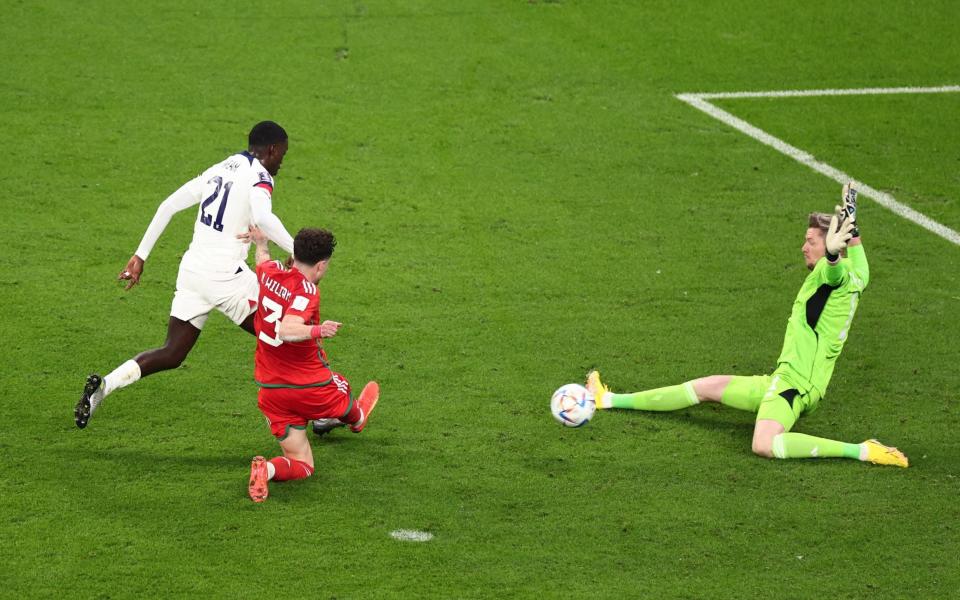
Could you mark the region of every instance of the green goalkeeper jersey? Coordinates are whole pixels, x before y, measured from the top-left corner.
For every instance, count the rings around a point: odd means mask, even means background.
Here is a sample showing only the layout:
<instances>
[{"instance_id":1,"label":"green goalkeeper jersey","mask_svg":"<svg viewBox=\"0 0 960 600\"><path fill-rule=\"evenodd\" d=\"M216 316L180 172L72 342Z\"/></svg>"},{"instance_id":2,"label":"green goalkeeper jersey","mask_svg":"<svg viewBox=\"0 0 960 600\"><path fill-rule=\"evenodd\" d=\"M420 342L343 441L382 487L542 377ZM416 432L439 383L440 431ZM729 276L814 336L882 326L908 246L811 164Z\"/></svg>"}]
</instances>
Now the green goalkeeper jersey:
<instances>
[{"instance_id":1,"label":"green goalkeeper jersey","mask_svg":"<svg viewBox=\"0 0 960 600\"><path fill-rule=\"evenodd\" d=\"M869 282L869 269L863 244L848 247L847 256L833 266L824 258L819 260L804 282L794 302L787 327L782 351L778 360L778 372L783 373L799 389L813 396L814 406L824 394L833 372L835 362L842 350L850 329L860 296Z\"/></svg>"}]
</instances>

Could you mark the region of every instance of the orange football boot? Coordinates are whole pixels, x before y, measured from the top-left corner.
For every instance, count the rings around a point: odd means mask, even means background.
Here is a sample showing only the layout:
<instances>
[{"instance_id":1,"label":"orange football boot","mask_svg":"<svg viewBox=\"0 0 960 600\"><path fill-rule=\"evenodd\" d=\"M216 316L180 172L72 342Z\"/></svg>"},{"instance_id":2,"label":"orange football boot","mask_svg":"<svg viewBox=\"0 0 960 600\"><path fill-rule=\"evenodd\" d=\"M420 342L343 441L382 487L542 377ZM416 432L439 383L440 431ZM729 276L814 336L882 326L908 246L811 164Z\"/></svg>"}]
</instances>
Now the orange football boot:
<instances>
[{"instance_id":1,"label":"orange football boot","mask_svg":"<svg viewBox=\"0 0 960 600\"><path fill-rule=\"evenodd\" d=\"M361 422L349 426L353 433L360 433L365 427L369 418L377 403L379 398L379 386L377 382L373 381L367 383L361 392L357 401L358 405L361 410Z\"/></svg>"},{"instance_id":2,"label":"orange football boot","mask_svg":"<svg viewBox=\"0 0 960 600\"><path fill-rule=\"evenodd\" d=\"M268 477L267 462L263 456L257 456L252 459L248 491L250 497L254 502L259 503L263 502L268 496Z\"/></svg>"}]
</instances>

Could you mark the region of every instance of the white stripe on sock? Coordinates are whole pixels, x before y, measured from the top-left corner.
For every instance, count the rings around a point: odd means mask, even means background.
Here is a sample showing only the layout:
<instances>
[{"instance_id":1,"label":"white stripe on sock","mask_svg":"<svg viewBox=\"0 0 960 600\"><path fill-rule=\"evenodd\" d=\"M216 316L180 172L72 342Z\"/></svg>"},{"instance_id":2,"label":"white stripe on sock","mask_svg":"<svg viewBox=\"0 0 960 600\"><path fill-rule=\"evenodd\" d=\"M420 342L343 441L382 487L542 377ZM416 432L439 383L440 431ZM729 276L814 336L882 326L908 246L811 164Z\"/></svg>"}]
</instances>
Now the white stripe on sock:
<instances>
[{"instance_id":1,"label":"white stripe on sock","mask_svg":"<svg viewBox=\"0 0 960 600\"><path fill-rule=\"evenodd\" d=\"M787 458L783 438L783 433L777 435L773 438L772 449L773 454L776 458L781 459Z\"/></svg>"},{"instance_id":2,"label":"white stripe on sock","mask_svg":"<svg viewBox=\"0 0 960 600\"><path fill-rule=\"evenodd\" d=\"M693 382L687 382L683 384L683 388L687 395L688 400L691 406L698 404L700 402L692 383Z\"/></svg>"}]
</instances>

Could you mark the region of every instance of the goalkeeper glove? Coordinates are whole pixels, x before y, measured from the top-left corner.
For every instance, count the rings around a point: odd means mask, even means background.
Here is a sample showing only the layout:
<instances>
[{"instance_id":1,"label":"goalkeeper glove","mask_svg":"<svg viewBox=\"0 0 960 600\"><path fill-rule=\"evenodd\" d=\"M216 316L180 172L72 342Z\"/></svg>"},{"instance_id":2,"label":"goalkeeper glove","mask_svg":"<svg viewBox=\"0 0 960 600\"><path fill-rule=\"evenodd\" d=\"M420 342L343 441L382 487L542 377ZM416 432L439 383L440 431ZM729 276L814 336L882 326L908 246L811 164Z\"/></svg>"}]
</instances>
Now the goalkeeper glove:
<instances>
[{"instance_id":1,"label":"goalkeeper glove","mask_svg":"<svg viewBox=\"0 0 960 600\"><path fill-rule=\"evenodd\" d=\"M825 237L826 253L826 257L830 263L836 263L839 258L840 253L846 248L849 240L853 237L854 223L845 217L845 212L843 207L837 206L834 214L831 219L829 229Z\"/></svg>"},{"instance_id":2,"label":"goalkeeper glove","mask_svg":"<svg viewBox=\"0 0 960 600\"><path fill-rule=\"evenodd\" d=\"M859 237L860 233L856 221L857 199L858 191L854 186L854 182L849 182L843 186L842 196L843 204L843 215L842 219L845 219L853 224L852 237Z\"/></svg>"}]
</instances>

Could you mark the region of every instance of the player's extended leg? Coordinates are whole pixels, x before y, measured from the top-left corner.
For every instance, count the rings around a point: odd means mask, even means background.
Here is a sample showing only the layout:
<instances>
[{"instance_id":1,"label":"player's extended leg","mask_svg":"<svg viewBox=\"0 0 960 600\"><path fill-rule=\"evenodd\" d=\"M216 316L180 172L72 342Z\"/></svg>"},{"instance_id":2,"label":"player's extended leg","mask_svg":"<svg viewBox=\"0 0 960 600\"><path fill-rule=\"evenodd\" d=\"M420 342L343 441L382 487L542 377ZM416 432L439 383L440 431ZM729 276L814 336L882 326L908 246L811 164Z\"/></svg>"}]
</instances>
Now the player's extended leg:
<instances>
[{"instance_id":1,"label":"player's extended leg","mask_svg":"<svg viewBox=\"0 0 960 600\"><path fill-rule=\"evenodd\" d=\"M349 425L351 430L355 433L359 433L364 429L367 424L369 416L372 412L379 400L379 387L378 383L374 381L370 381L365 385L356 402L350 409L346 415L340 418L341 421Z\"/></svg>"},{"instance_id":2,"label":"player's extended leg","mask_svg":"<svg viewBox=\"0 0 960 600\"><path fill-rule=\"evenodd\" d=\"M715 375L697 379L677 385L626 394L614 394L601 382L599 372L594 369L587 374L586 387L594 396L598 409L618 408L651 411L671 411L683 409L704 401L721 403L734 408L756 412L766 386L767 377L747 377L724 375Z\"/></svg>"},{"instance_id":3,"label":"player's extended leg","mask_svg":"<svg viewBox=\"0 0 960 600\"><path fill-rule=\"evenodd\" d=\"M617 394L610 392L608 388L601 380L598 370L592 370L587 375L586 387L593 395L598 409L618 408L651 411L671 411L686 408L699 403L699 398L691 382L633 393Z\"/></svg>"},{"instance_id":4,"label":"player's extended leg","mask_svg":"<svg viewBox=\"0 0 960 600\"><path fill-rule=\"evenodd\" d=\"M321 417L313 419L313 430L315 434L322 436L338 427L347 426L355 433L361 432L366 426L369 416L379 401L379 383L372 381L366 384L355 402L351 400L349 382L338 373L333 373L332 382L337 392L346 403L346 407L338 417Z\"/></svg>"},{"instance_id":5,"label":"player's extended leg","mask_svg":"<svg viewBox=\"0 0 960 600\"><path fill-rule=\"evenodd\" d=\"M266 460L261 456L254 457L251 464L251 473L247 491L254 502L263 502L268 496L268 484L269 480L278 481L286 481L304 479L311 476L314 471L314 464L311 447L305 429L290 427L286 436L279 442L284 455Z\"/></svg>"},{"instance_id":6,"label":"player's extended leg","mask_svg":"<svg viewBox=\"0 0 960 600\"><path fill-rule=\"evenodd\" d=\"M800 411L796 404L800 396L797 390L787 389L765 397L759 410L754 432L752 447L754 453L763 457L784 459L793 458L847 458L879 464L905 467L909 465L907 457L896 448L884 446L876 440L868 440L860 444L848 443L789 431L795 423Z\"/></svg>"},{"instance_id":7,"label":"player's extended leg","mask_svg":"<svg viewBox=\"0 0 960 600\"><path fill-rule=\"evenodd\" d=\"M162 347L146 351L123 363L102 379L98 374L92 374L87 378L82 396L75 408L75 422L79 428L84 428L101 401L112 392L127 386L148 375L161 371L177 368L193 348L202 330L188 322L171 316L168 323L167 339Z\"/></svg>"},{"instance_id":8,"label":"player's extended leg","mask_svg":"<svg viewBox=\"0 0 960 600\"><path fill-rule=\"evenodd\" d=\"M140 378L164 370L174 369L180 366L195 344L202 330L188 322L171 316L168 323L167 337L163 346L140 353L133 360L139 365ZM108 374L106 383L110 386Z\"/></svg>"}]
</instances>

